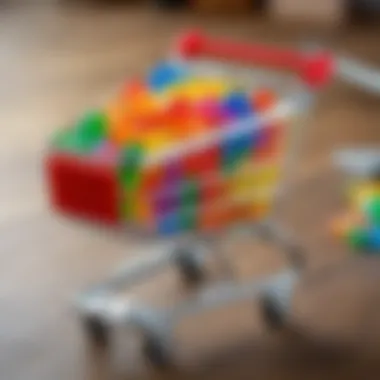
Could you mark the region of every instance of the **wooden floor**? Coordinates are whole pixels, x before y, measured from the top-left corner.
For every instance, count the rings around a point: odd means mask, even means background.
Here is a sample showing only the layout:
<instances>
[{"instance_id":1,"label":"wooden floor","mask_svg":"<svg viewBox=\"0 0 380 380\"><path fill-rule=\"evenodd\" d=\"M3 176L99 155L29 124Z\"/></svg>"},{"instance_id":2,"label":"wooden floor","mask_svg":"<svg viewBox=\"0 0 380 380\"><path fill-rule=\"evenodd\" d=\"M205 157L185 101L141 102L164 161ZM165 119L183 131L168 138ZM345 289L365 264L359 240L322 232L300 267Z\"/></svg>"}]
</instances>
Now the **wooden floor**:
<instances>
[{"instance_id":1,"label":"wooden floor","mask_svg":"<svg viewBox=\"0 0 380 380\"><path fill-rule=\"evenodd\" d=\"M329 166L329 152L340 143L380 142L379 122L380 116L379 100L338 82L321 95L320 106L308 125L308 136L299 169L301 180L287 206L288 221L296 230L307 249L309 269L297 292L294 308L294 328L280 335L267 332L259 321L254 303L190 321L180 330L179 369L169 374L156 374L146 368L138 357L137 348L117 355L110 367L106 357L90 349L86 343L72 305L73 297L88 284L100 278L123 257L143 254L149 247L135 237L125 238L77 225L51 213L46 202L41 166L47 141L52 132L68 124L85 109L100 104L110 97L126 77L143 71L164 54L172 36L184 27L201 26L214 33L278 43L301 43L308 34L296 29L272 27L260 19L210 19L180 15L162 15L157 12L113 7L107 9L52 5L0 6L0 109L1 121L0 144L0 378L6 380L145 378L250 379L379 379L380 309L380 261L347 260L347 253L328 239L325 232L325 220L339 208L339 178ZM356 30L318 33L318 38L329 46L379 63L378 31L360 28ZM232 246L232 251L242 272L260 273L274 268L280 263L250 243ZM140 291L158 302L183 296L185 292L175 275L167 274ZM319 272L323 266L332 269Z\"/></svg>"}]
</instances>

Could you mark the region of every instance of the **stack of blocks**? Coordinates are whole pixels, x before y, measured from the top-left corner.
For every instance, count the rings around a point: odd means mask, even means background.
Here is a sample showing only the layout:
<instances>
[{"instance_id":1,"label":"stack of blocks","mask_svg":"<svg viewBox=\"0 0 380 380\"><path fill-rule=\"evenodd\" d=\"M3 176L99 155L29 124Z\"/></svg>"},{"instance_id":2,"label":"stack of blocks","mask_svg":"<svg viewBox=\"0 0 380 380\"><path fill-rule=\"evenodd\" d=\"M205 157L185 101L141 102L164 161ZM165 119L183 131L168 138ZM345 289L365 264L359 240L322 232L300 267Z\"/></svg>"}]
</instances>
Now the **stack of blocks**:
<instances>
[{"instance_id":1,"label":"stack of blocks","mask_svg":"<svg viewBox=\"0 0 380 380\"><path fill-rule=\"evenodd\" d=\"M279 174L278 158L280 154L284 135L285 123L276 122L270 125L259 125L260 116L277 104L276 93L268 89L245 90L225 79L195 75L186 65L169 61L158 64L143 80L129 81L112 103L103 108L89 112L73 126L59 132L53 139L47 161L47 170L52 204L61 211L74 216L115 225L131 223L165 235L191 230L205 231L223 228L236 221L261 218L269 211Z\"/></svg>"},{"instance_id":2,"label":"stack of blocks","mask_svg":"<svg viewBox=\"0 0 380 380\"><path fill-rule=\"evenodd\" d=\"M358 182L350 186L348 192L349 208L348 212L333 221L332 227L334 235L341 239L343 238L348 244L352 248L357 252L369 254L374 253L380 253L380 177Z\"/></svg>"}]
</instances>

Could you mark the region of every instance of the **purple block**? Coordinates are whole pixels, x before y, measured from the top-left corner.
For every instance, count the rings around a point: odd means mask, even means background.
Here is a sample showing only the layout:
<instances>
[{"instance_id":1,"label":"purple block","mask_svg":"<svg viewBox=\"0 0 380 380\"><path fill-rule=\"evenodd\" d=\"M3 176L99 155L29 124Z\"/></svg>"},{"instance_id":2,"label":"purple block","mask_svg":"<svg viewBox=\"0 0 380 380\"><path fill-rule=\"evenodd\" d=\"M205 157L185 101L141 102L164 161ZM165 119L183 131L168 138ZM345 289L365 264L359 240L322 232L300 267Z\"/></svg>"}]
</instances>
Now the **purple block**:
<instances>
[{"instance_id":1,"label":"purple block","mask_svg":"<svg viewBox=\"0 0 380 380\"><path fill-rule=\"evenodd\" d=\"M164 169L164 179L165 183L169 186L174 186L180 181L183 176L182 170L181 169L181 165L179 160L175 161L172 161L166 164L165 168Z\"/></svg>"},{"instance_id":2,"label":"purple block","mask_svg":"<svg viewBox=\"0 0 380 380\"><path fill-rule=\"evenodd\" d=\"M171 186L167 184L166 186L157 191L153 197L154 210L157 215L162 215L175 210L179 207L180 202L179 193L179 186Z\"/></svg>"}]
</instances>

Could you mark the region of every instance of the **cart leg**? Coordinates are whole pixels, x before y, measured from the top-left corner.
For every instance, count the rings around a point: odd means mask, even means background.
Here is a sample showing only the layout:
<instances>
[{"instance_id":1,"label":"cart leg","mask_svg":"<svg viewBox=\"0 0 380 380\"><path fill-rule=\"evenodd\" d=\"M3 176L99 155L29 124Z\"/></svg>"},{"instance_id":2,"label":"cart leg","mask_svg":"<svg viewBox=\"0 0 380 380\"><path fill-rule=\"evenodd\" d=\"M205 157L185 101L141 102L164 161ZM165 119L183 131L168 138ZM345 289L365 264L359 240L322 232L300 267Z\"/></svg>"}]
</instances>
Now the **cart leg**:
<instances>
[{"instance_id":1,"label":"cart leg","mask_svg":"<svg viewBox=\"0 0 380 380\"><path fill-rule=\"evenodd\" d=\"M292 277L283 278L270 286L263 292L259 298L259 302L262 318L266 326L273 330L279 330L284 328L288 324L295 287L298 281L298 275L295 271Z\"/></svg>"},{"instance_id":2,"label":"cart leg","mask_svg":"<svg viewBox=\"0 0 380 380\"><path fill-rule=\"evenodd\" d=\"M94 294L84 297L80 297L76 302L76 306L85 332L90 342L98 346L103 347L108 347L110 326L107 319L105 317L105 311L108 307L109 295L105 293Z\"/></svg>"},{"instance_id":3,"label":"cart leg","mask_svg":"<svg viewBox=\"0 0 380 380\"><path fill-rule=\"evenodd\" d=\"M206 277L205 258L207 254L206 247L202 245L199 241L194 241L189 243L180 245L176 248L173 254L173 260L179 271L184 281L189 284L197 284L201 282Z\"/></svg>"},{"instance_id":4,"label":"cart leg","mask_svg":"<svg viewBox=\"0 0 380 380\"><path fill-rule=\"evenodd\" d=\"M165 369L171 367L173 364L173 356L170 348L162 338L153 334L148 334L143 338L142 347L142 353L146 361L155 368L160 369Z\"/></svg>"},{"instance_id":5,"label":"cart leg","mask_svg":"<svg viewBox=\"0 0 380 380\"><path fill-rule=\"evenodd\" d=\"M106 323L101 318L94 316L83 316L82 319L84 329L91 343L95 344L96 346L103 347L107 347L109 343L109 329Z\"/></svg>"},{"instance_id":6,"label":"cart leg","mask_svg":"<svg viewBox=\"0 0 380 380\"><path fill-rule=\"evenodd\" d=\"M173 348L174 344L173 339L173 325L168 317L167 313L163 310L159 310L148 306L140 302L136 302L132 300L120 300L120 303L114 305L114 312L109 308L109 316L115 325L117 324L125 328L131 328L140 333L142 338L142 354L149 364L158 369L164 369L171 366L174 361Z\"/></svg>"}]
</instances>

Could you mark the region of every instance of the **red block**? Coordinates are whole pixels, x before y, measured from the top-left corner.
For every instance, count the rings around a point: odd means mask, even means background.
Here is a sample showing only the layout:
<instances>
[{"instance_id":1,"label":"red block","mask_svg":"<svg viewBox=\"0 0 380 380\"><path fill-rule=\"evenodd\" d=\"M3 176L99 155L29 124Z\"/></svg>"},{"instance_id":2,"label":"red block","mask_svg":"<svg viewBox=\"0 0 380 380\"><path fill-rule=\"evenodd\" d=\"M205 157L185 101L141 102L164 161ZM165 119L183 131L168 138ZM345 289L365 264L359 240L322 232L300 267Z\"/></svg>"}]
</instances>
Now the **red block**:
<instances>
[{"instance_id":1,"label":"red block","mask_svg":"<svg viewBox=\"0 0 380 380\"><path fill-rule=\"evenodd\" d=\"M201 204L206 207L221 201L226 195L227 187L225 182L223 179L215 177L215 178L210 179L201 184Z\"/></svg>"},{"instance_id":2,"label":"red block","mask_svg":"<svg viewBox=\"0 0 380 380\"><path fill-rule=\"evenodd\" d=\"M119 193L117 180L116 169L108 165L96 163L86 160L62 154L53 154L48 157L46 166L51 202L59 210L67 214L86 219L111 224L116 224L120 221L119 206Z\"/></svg>"},{"instance_id":3,"label":"red block","mask_svg":"<svg viewBox=\"0 0 380 380\"><path fill-rule=\"evenodd\" d=\"M187 175L193 176L194 175L198 175L215 172L218 172L220 167L221 161L221 152L219 146L211 146L191 154L187 155L183 160L184 169Z\"/></svg>"},{"instance_id":4,"label":"red block","mask_svg":"<svg viewBox=\"0 0 380 380\"><path fill-rule=\"evenodd\" d=\"M254 159L275 159L284 152L282 151L284 140L285 127L281 125L270 125L262 130L263 135L260 140L257 147L253 151L253 155Z\"/></svg>"}]
</instances>

